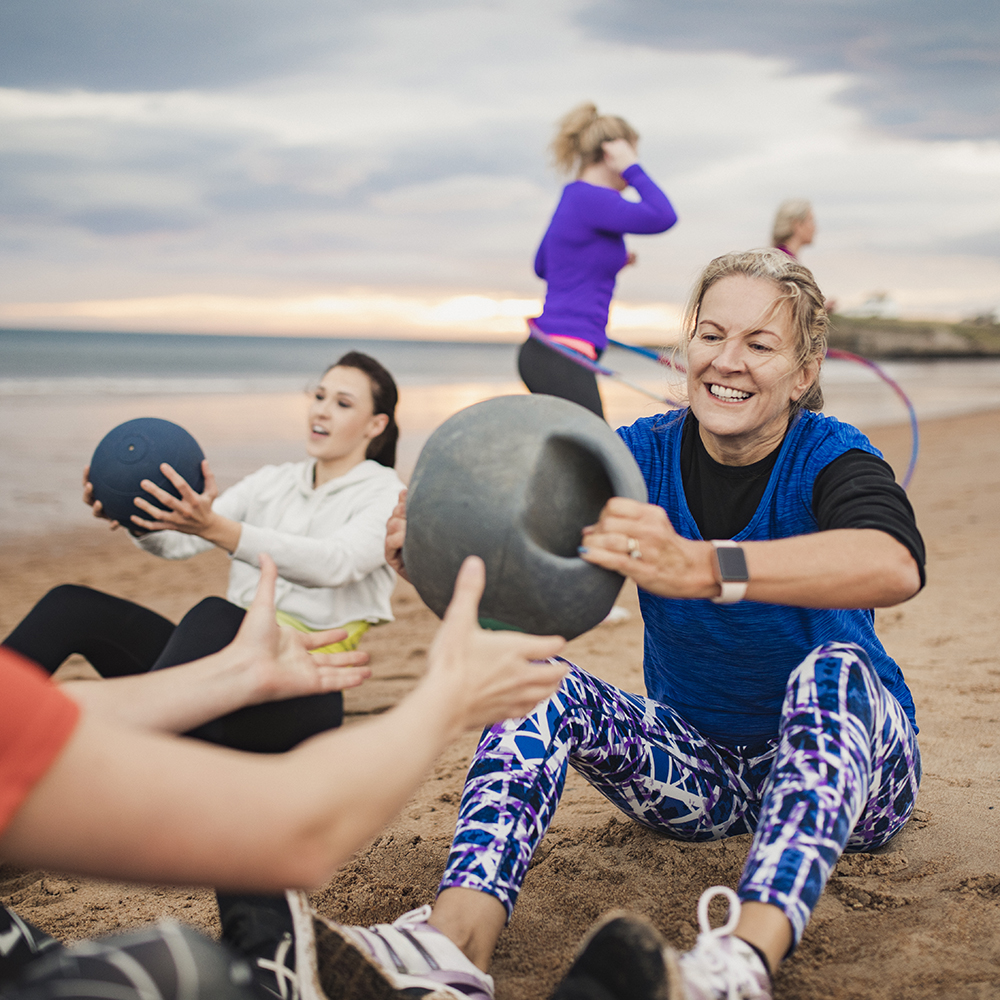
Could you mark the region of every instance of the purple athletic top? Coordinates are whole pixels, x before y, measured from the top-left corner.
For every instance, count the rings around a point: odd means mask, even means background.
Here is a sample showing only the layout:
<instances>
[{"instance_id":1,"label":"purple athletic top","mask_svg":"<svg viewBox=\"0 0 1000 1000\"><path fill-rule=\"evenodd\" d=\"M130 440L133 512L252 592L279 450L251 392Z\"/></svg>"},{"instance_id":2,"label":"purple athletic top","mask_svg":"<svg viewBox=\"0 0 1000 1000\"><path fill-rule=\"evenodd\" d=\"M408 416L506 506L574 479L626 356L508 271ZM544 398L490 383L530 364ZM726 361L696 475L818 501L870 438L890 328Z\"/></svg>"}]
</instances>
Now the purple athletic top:
<instances>
[{"instance_id":1,"label":"purple athletic top","mask_svg":"<svg viewBox=\"0 0 1000 1000\"><path fill-rule=\"evenodd\" d=\"M626 264L627 254L622 233L654 234L668 230L678 219L667 197L638 165L634 163L621 174L642 198L640 203L627 202L616 190L578 181L567 184L535 258L535 273L548 283L543 313L535 322L545 334L579 338L591 342L601 351L607 346L606 325L617 274Z\"/></svg>"}]
</instances>

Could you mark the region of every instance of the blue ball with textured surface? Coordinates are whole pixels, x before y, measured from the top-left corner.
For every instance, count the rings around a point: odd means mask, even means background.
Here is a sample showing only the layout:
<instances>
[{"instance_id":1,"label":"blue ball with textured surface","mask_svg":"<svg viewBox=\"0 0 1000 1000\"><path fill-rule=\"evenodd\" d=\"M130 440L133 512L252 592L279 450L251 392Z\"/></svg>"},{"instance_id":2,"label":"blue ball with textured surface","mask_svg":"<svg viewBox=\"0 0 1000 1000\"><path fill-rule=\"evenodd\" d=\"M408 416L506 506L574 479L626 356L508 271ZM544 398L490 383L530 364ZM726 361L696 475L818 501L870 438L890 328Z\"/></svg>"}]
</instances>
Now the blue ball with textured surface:
<instances>
[{"instance_id":1,"label":"blue ball with textured surface","mask_svg":"<svg viewBox=\"0 0 1000 1000\"><path fill-rule=\"evenodd\" d=\"M148 479L173 496L179 496L178 491L159 468L162 463L170 464L198 493L204 490L204 478L201 468L204 453L193 436L177 424L158 418L138 418L121 424L108 433L97 446L90 464L90 480L95 500L99 500L107 517L118 521L136 535L145 533L130 520L132 514L143 516L144 512L133 503L139 495L156 506L160 506L154 497L140 487L141 480Z\"/></svg>"}]
</instances>

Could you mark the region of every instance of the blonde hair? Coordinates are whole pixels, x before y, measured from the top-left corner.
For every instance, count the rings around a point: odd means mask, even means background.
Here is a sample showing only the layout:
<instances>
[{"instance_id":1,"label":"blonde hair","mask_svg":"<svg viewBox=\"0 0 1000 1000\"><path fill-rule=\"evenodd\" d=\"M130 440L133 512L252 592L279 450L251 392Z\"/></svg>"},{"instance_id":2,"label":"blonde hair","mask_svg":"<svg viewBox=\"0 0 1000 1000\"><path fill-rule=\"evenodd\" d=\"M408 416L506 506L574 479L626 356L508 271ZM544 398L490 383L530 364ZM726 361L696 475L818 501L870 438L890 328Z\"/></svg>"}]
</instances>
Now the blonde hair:
<instances>
[{"instance_id":1,"label":"blonde hair","mask_svg":"<svg viewBox=\"0 0 1000 1000\"><path fill-rule=\"evenodd\" d=\"M746 251L729 253L712 260L704 270L694 288L684 315L683 327L686 343L694 336L703 299L709 288L718 281L729 276L739 275L771 281L781 293L774 305L787 302L790 308L795 345L795 363L800 370L815 360L821 363L826 353L829 322L822 293L809 269L776 248L763 248ZM798 400L791 403L791 414L799 409L822 410L824 403L822 390L818 375Z\"/></svg>"},{"instance_id":2,"label":"blonde hair","mask_svg":"<svg viewBox=\"0 0 1000 1000\"><path fill-rule=\"evenodd\" d=\"M602 143L617 139L624 139L635 146L639 138L638 134L621 116L599 115L595 104L587 102L574 108L559 121L556 135L550 146L554 164L560 172L567 174L582 170L588 166L602 161L604 156Z\"/></svg>"},{"instance_id":3,"label":"blonde hair","mask_svg":"<svg viewBox=\"0 0 1000 1000\"><path fill-rule=\"evenodd\" d=\"M806 199L800 198L786 199L780 204L775 217L772 232L772 246L777 247L785 244L794 234L795 225L806 220L813 210L811 203Z\"/></svg>"}]
</instances>

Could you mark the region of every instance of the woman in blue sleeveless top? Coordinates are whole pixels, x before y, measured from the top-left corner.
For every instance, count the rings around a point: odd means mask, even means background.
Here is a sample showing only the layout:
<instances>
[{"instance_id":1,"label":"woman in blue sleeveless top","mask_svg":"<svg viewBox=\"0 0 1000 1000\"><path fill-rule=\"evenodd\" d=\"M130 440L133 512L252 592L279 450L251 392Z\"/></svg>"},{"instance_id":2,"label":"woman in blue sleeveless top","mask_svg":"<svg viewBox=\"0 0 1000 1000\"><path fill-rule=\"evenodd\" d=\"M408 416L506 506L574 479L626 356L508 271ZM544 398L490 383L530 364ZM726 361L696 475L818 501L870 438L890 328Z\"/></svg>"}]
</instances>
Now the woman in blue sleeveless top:
<instances>
[{"instance_id":1,"label":"woman in blue sleeveless top","mask_svg":"<svg viewBox=\"0 0 1000 1000\"><path fill-rule=\"evenodd\" d=\"M470 767L453 844L436 904L372 929L342 928L345 944L377 967L386 984L401 991L421 976L450 986L454 996L489 998L493 981L484 973L536 849L552 819L570 765L635 821L681 841L707 841L752 832L752 845L737 888L707 888L698 909L702 932L694 949L680 956L662 946L655 929L633 918L616 918L595 933L557 992L558 1000L771 998L771 972L795 947L841 852L875 850L896 835L911 815L921 774L913 702L899 669L876 637L873 609L909 600L922 587L924 550L909 504L887 465L860 431L823 414L819 377L828 323L821 293L808 269L776 248L727 255L710 263L694 292L687 322L687 408L645 419L619 431L645 475L650 503L614 497L582 539L581 557L636 581L645 624L645 697L624 692L573 665L559 690L527 717L501 723L486 731ZM706 904L720 892L731 901L728 922L710 930ZM402 512L398 507L389 540L398 544Z\"/></svg>"}]
</instances>

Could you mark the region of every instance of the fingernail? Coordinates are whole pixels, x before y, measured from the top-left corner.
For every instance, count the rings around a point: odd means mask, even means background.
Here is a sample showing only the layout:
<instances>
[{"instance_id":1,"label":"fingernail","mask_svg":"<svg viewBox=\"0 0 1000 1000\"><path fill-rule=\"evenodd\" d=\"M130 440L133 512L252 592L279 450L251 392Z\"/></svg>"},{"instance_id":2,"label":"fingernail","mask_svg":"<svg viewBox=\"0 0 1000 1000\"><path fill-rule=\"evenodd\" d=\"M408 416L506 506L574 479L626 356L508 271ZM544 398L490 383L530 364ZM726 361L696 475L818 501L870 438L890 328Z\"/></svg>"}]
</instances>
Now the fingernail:
<instances>
[{"instance_id":1,"label":"fingernail","mask_svg":"<svg viewBox=\"0 0 1000 1000\"><path fill-rule=\"evenodd\" d=\"M579 546L577 549L579 555L587 554L590 550L584 546Z\"/></svg>"}]
</instances>

